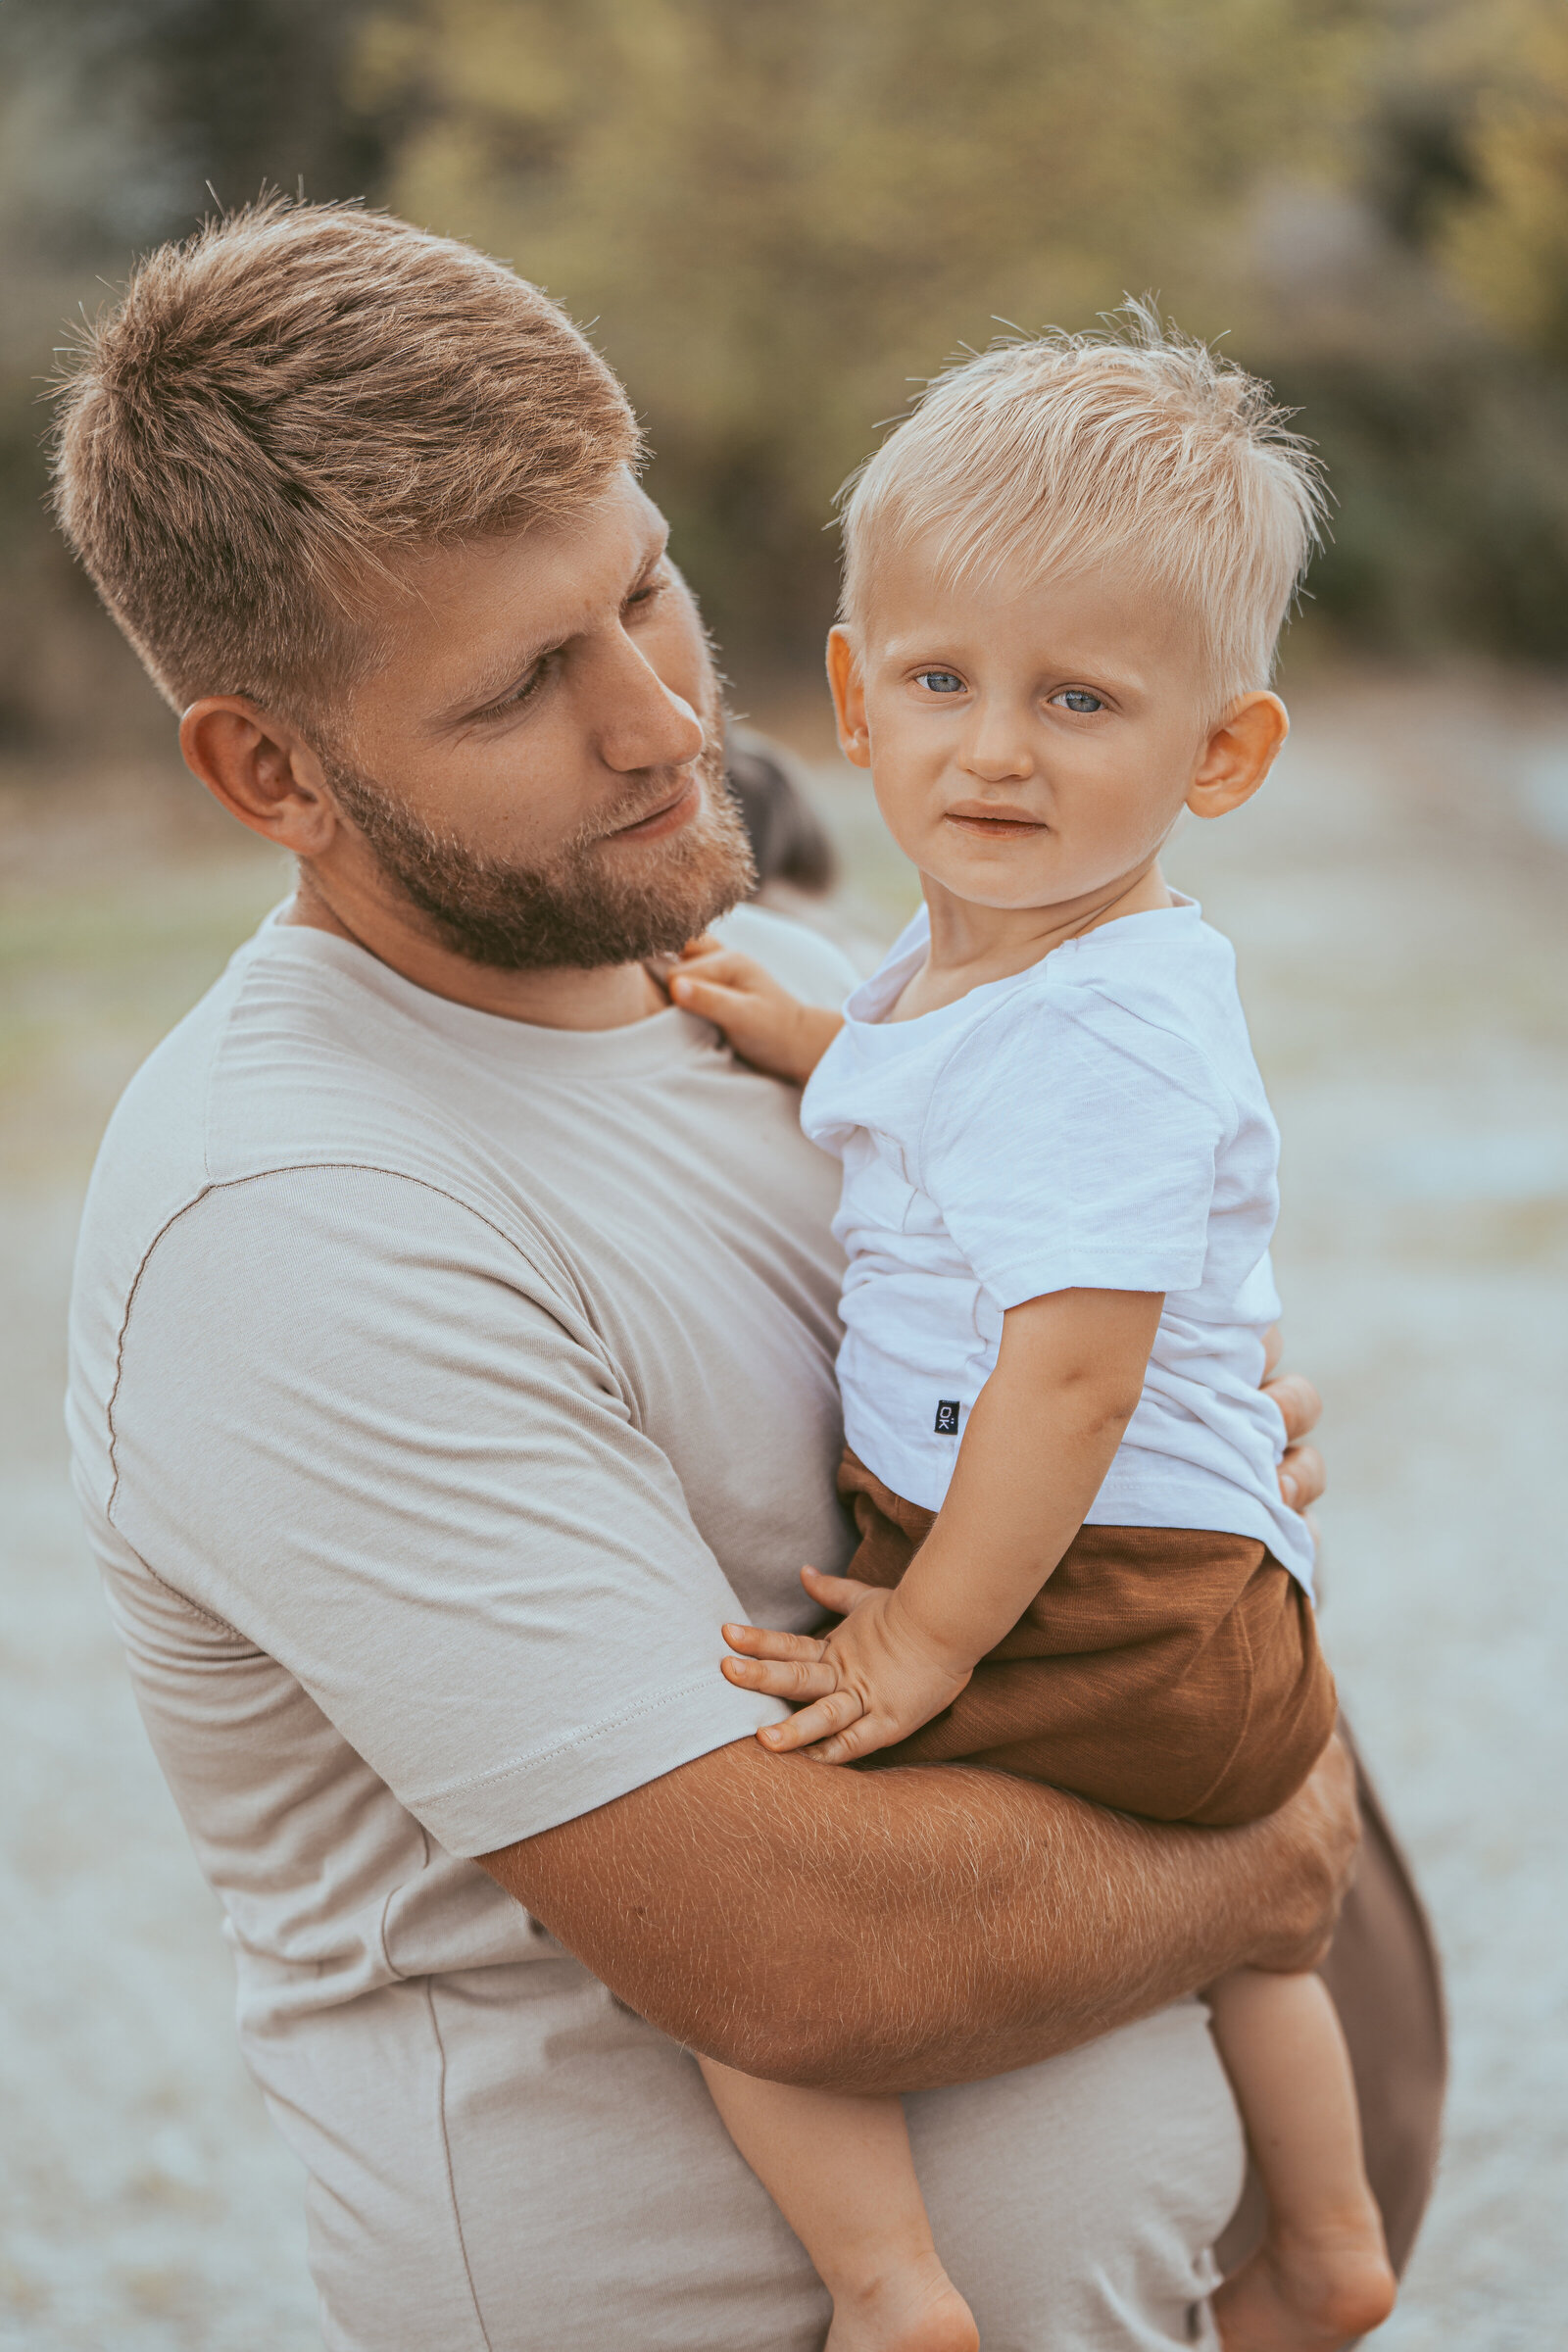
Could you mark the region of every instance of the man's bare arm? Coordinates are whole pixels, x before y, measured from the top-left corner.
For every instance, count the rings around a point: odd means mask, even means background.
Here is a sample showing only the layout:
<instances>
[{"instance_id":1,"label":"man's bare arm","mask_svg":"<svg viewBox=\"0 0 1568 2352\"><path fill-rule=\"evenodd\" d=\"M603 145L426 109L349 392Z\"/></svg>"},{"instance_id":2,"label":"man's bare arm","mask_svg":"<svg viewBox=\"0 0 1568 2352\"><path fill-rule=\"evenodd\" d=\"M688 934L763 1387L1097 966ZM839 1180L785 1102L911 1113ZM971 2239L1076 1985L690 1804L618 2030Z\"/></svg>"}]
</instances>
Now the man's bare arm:
<instances>
[{"instance_id":1,"label":"man's bare arm","mask_svg":"<svg viewBox=\"0 0 1568 2352\"><path fill-rule=\"evenodd\" d=\"M1071 2047L1154 2009L1246 1961L1280 1968L1308 1964L1326 1936L1351 1865L1355 1837L1350 1771L1336 1746L1298 1796L1271 1820L1233 1832L1148 1827L1017 1779L959 1767L858 1773L767 1755L752 1740L718 1750L586 1816L482 1858L490 1873L624 2000L673 2036L740 2068L780 2079L884 2090L981 2078ZM1322 1462L1308 1441L1321 1406L1309 1382L1277 1372L1278 1339L1271 1334L1268 1373L1291 1442L1282 1469L1303 1508L1322 1492Z\"/></svg>"},{"instance_id":2,"label":"man's bare arm","mask_svg":"<svg viewBox=\"0 0 1568 2352\"><path fill-rule=\"evenodd\" d=\"M626 2003L673 2037L751 2074L875 2092L976 2079L1045 2058L1152 2012L1240 1964L1294 1967L1315 1958L1343 1891L1356 1841L1350 1771L1336 1745L1298 1797L1270 1820L1232 1832L1146 1826L1013 1777L959 1766L855 1772L765 1753L751 1740L719 1749L592 1813L483 1858L484 1866Z\"/></svg>"}]
</instances>

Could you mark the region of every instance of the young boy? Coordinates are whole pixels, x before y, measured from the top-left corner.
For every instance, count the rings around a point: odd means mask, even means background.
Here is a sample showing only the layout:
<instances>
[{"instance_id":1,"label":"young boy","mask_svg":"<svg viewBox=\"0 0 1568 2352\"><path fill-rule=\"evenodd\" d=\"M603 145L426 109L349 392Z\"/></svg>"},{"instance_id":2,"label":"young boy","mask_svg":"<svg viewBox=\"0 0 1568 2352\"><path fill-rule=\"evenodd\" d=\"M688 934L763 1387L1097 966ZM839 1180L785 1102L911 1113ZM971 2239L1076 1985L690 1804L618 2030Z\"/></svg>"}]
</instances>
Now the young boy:
<instances>
[{"instance_id":1,"label":"young boy","mask_svg":"<svg viewBox=\"0 0 1568 2352\"><path fill-rule=\"evenodd\" d=\"M1302 1780L1332 1730L1335 1692L1314 1637L1310 1542L1276 1487L1283 1426L1257 1387L1276 1301L1270 1269L1278 1138L1246 1035L1230 949L1161 878L1157 856L1183 808L1217 817L1261 785L1289 723L1267 684L1277 636L1314 537L1320 494L1311 463L1256 382L1136 311L1129 335L1004 344L939 379L862 471L847 503L845 615L828 648L841 741L921 876L926 906L839 1018L797 1004L746 959L699 941L670 980L674 1001L715 1021L746 1059L806 1086L806 1132L842 1158L844 1492L862 1539L846 1579L802 1571L809 1594L840 1621L821 1639L728 1626L730 1680L802 1704L760 1740L830 1763L972 1759L1152 1817L1231 1824L1270 1811ZM1264 2250L1215 2299L1225 2345L1309 2352L1356 2337L1388 2316L1394 2292L1336 2016L1317 1978L1241 1973L1211 1989L1214 2026L1271 2203ZM899 2103L765 2083L704 2066L731 2133L803 2240L835 2299L829 2352L960 2352L978 2337L932 2242Z\"/></svg>"}]
</instances>

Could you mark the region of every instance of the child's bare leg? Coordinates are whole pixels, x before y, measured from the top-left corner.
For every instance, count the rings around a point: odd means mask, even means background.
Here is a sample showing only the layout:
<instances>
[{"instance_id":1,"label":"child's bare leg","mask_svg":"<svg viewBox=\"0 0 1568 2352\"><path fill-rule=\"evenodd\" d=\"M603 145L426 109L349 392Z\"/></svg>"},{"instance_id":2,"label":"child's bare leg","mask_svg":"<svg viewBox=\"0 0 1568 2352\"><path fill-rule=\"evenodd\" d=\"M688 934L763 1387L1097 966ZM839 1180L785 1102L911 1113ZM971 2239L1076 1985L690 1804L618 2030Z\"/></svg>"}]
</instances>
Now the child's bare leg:
<instances>
[{"instance_id":1,"label":"child's bare leg","mask_svg":"<svg viewBox=\"0 0 1568 2352\"><path fill-rule=\"evenodd\" d=\"M1339 2021L1323 1983L1313 1975L1277 1976L1244 1969L1209 1991L1216 2039L1232 2081L1271 2209L1263 2249L1215 2295L1214 2310L1226 2352L1322 2352L1352 2341L1380 2325L1393 2308L1396 2290L1379 2213L1365 2177L1353 2080Z\"/></svg>"},{"instance_id":2,"label":"child's bare leg","mask_svg":"<svg viewBox=\"0 0 1568 2352\"><path fill-rule=\"evenodd\" d=\"M968 2308L950 2280L935 2248L913 2163L901 2103L895 2098L873 2098L761 2082L703 2058L704 2077L734 2141L801 2239L835 2301L826 2352L976 2352L979 2336Z\"/></svg>"}]
</instances>

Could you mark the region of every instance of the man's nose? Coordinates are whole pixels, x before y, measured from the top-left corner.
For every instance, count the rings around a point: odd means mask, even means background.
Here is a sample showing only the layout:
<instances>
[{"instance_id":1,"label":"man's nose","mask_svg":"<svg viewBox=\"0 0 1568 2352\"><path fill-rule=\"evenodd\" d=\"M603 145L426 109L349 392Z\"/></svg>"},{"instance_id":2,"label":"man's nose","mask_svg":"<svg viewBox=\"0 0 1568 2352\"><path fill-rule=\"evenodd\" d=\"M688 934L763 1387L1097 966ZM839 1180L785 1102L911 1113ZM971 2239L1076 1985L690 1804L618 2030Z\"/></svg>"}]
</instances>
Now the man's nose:
<instances>
[{"instance_id":1,"label":"man's nose","mask_svg":"<svg viewBox=\"0 0 1568 2352\"><path fill-rule=\"evenodd\" d=\"M604 702L598 729L599 751L607 765L619 772L686 764L702 752L706 739L705 727L691 702L664 681L636 646L626 639L598 681Z\"/></svg>"}]
</instances>

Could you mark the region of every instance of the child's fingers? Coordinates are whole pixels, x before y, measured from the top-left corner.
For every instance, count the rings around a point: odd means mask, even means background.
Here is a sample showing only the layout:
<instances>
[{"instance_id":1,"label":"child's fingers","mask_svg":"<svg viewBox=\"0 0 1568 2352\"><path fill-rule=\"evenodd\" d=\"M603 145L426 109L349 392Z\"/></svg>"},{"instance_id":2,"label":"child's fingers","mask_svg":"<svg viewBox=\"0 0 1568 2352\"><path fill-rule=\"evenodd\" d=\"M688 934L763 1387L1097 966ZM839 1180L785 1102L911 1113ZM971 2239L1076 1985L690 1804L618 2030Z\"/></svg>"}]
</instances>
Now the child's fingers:
<instances>
[{"instance_id":1,"label":"child's fingers","mask_svg":"<svg viewBox=\"0 0 1568 2352\"><path fill-rule=\"evenodd\" d=\"M840 1615L848 1614L869 1594L881 1589L851 1578L828 1575L810 1566L804 1566L800 1572L802 1581L811 1597L825 1607Z\"/></svg>"},{"instance_id":2,"label":"child's fingers","mask_svg":"<svg viewBox=\"0 0 1568 2352\"><path fill-rule=\"evenodd\" d=\"M727 1027L743 1014L749 1001L743 992L711 979L698 977L686 970L678 970L671 973L667 986L670 997L677 1005L701 1017L712 1019L715 1026Z\"/></svg>"},{"instance_id":3,"label":"child's fingers","mask_svg":"<svg viewBox=\"0 0 1568 2352\"><path fill-rule=\"evenodd\" d=\"M737 984L743 978L746 967L743 960L731 952L709 946L696 954L686 953L674 968L681 978L701 976Z\"/></svg>"},{"instance_id":4,"label":"child's fingers","mask_svg":"<svg viewBox=\"0 0 1568 2352\"><path fill-rule=\"evenodd\" d=\"M818 1741L805 1751L808 1759L828 1764L848 1764L890 1743L891 1735L884 1733L880 1735L873 1728L874 1719L863 1714L847 1729Z\"/></svg>"},{"instance_id":5,"label":"child's fingers","mask_svg":"<svg viewBox=\"0 0 1568 2352\"><path fill-rule=\"evenodd\" d=\"M686 949L673 970L679 977L698 976L717 981L749 993L768 993L770 976L752 959L713 942L705 942L696 950Z\"/></svg>"},{"instance_id":6,"label":"child's fingers","mask_svg":"<svg viewBox=\"0 0 1568 2352\"><path fill-rule=\"evenodd\" d=\"M720 1670L733 1685L796 1702L822 1697L839 1689L838 1671L826 1660L814 1663L726 1657L720 1660Z\"/></svg>"},{"instance_id":7,"label":"child's fingers","mask_svg":"<svg viewBox=\"0 0 1568 2352\"><path fill-rule=\"evenodd\" d=\"M821 1638L796 1634L778 1629L762 1628L738 1623L724 1625L721 1629L729 1647L748 1657L783 1660L819 1660L824 1656L826 1645Z\"/></svg>"},{"instance_id":8,"label":"child's fingers","mask_svg":"<svg viewBox=\"0 0 1568 2352\"><path fill-rule=\"evenodd\" d=\"M845 1730L861 1713L861 1701L852 1690L839 1690L803 1708L783 1724L763 1727L757 1735L759 1740L773 1752L782 1753L803 1749Z\"/></svg>"}]
</instances>

